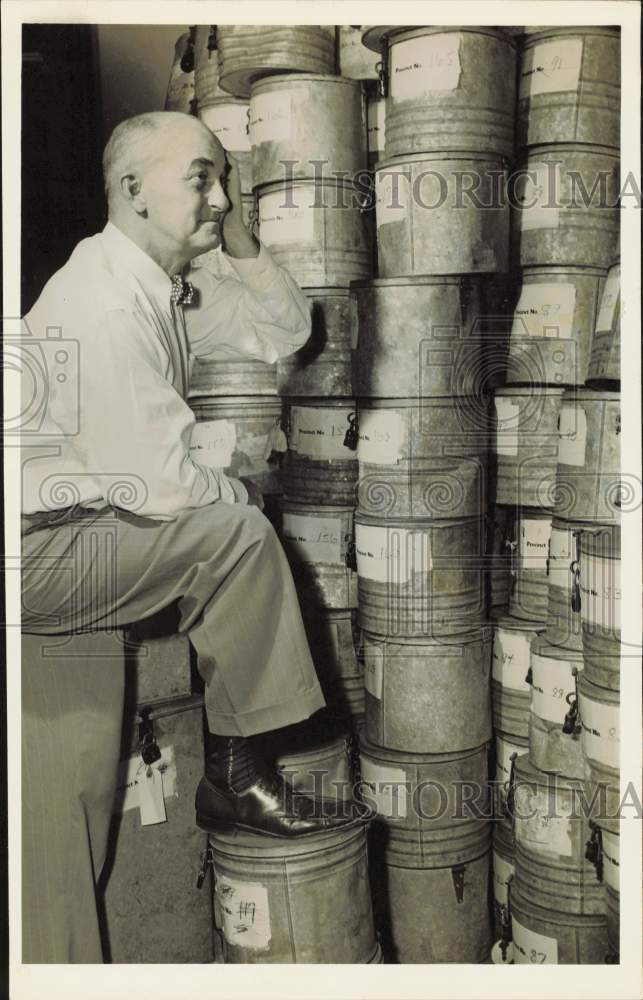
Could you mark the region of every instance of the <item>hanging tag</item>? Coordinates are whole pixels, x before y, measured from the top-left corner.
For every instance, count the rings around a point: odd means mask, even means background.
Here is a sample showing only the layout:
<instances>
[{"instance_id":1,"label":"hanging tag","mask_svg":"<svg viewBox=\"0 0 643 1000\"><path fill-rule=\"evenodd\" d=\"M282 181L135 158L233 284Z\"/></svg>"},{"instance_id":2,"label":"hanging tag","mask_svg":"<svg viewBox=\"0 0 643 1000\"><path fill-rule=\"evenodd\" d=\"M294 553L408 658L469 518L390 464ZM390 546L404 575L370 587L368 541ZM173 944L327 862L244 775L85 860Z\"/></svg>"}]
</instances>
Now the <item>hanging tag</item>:
<instances>
[{"instance_id":1,"label":"hanging tag","mask_svg":"<svg viewBox=\"0 0 643 1000\"><path fill-rule=\"evenodd\" d=\"M158 824L167 821L163 792L163 781L162 774L158 769L148 766L139 784L139 803L142 826Z\"/></svg>"}]
</instances>

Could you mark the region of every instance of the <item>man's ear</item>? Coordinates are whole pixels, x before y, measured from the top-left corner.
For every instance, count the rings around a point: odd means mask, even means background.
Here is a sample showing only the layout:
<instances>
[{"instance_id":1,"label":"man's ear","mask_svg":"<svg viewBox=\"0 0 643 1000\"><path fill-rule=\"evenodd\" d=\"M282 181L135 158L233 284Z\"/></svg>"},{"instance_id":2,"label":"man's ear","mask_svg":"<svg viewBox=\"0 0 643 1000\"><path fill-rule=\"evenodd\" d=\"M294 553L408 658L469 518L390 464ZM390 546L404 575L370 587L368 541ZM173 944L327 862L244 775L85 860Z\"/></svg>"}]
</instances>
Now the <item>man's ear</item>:
<instances>
[{"instance_id":1,"label":"man's ear","mask_svg":"<svg viewBox=\"0 0 643 1000\"><path fill-rule=\"evenodd\" d=\"M137 213L143 215L146 211L146 206L145 199L142 193L142 187L140 178L135 174L130 173L122 176L120 180L121 193L126 201L130 203L132 207Z\"/></svg>"}]
</instances>

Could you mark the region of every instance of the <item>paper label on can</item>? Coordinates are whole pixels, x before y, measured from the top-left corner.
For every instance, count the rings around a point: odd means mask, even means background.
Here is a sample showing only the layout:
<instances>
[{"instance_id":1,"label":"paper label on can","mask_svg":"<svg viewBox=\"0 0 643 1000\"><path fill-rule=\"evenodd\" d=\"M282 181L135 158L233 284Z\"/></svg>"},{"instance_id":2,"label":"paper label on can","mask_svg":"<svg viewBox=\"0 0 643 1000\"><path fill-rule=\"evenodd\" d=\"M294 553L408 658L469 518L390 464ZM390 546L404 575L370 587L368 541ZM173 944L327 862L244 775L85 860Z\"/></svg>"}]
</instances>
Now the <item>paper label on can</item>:
<instances>
[{"instance_id":1,"label":"paper label on can","mask_svg":"<svg viewBox=\"0 0 643 1000\"><path fill-rule=\"evenodd\" d=\"M216 875L215 890L222 920L222 930L228 944L252 950L266 949L271 939L271 929L268 889L259 883L250 883L233 880L226 876Z\"/></svg>"},{"instance_id":2,"label":"paper label on can","mask_svg":"<svg viewBox=\"0 0 643 1000\"><path fill-rule=\"evenodd\" d=\"M567 91L574 91L578 88L583 50L583 39L570 39L547 41L537 44L523 52L520 80L519 99L533 97L539 94Z\"/></svg>"},{"instance_id":3,"label":"paper label on can","mask_svg":"<svg viewBox=\"0 0 643 1000\"><path fill-rule=\"evenodd\" d=\"M620 715L619 704L608 704L594 700L581 691L580 698L580 714L582 730L582 743L585 756L601 763L614 770L618 770L620 761Z\"/></svg>"},{"instance_id":4,"label":"paper label on can","mask_svg":"<svg viewBox=\"0 0 643 1000\"><path fill-rule=\"evenodd\" d=\"M576 544L572 531L552 526L549 552L548 577L548 584L566 590L571 590L573 579L571 567L576 557Z\"/></svg>"},{"instance_id":5,"label":"paper label on can","mask_svg":"<svg viewBox=\"0 0 643 1000\"><path fill-rule=\"evenodd\" d=\"M250 152L251 148L249 136L247 131L248 121L248 104L218 104L204 109L198 114L201 120L219 140L224 148L232 152Z\"/></svg>"},{"instance_id":6,"label":"paper label on can","mask_svg":"<svg viewBox=\"0 0 643 1000\"><path fill-rule=\"evenodd\" d=\"M512 914L512 931L514 950L514 964L558 964L558 944L557 939L537 933L524 926Z\"/></svg>"},{"instance_id":7,"label":"paper label on can","mask_svg":"<svg viewBox=\"0 0 643 1000\"><path fill-rule=\"evenodd\" d=\"M400 411L386 408L381 410L360 409L359 418L359 434L357 455L360 462L389 465L399 463L401 456L400 452L403 433L403 417Z\"/></svg>"},{"instance_id":8,"label":"paper label on can","mask_svg":"<svg viewBox=\"0 0 643 1000\"><path fill-rule=\"evenodd\" d=\"M351 350L355 350L358 348L359 332L359 316L358 305L356 297L352 294L349 301L350 340L351 344Z\"/></svg>"},{"instance_id":9,"label":"paper label on can","mask_svg":"<svg viewBox=\"0 0 643 1000\"><path fill-rule=\"evenodd\" d=\"M507 861L494 850L492 863L493 871L493 883L494 897L497 904L506 906L508 901L507 892L507 885L509 880L515 871L515 866L511 863Z\"/></svg>"},{"instance_id":10,"label":"paper label on can","mask_svg":"<svg viewBox=\"0 0 643 1000\"><path fill-rule=\"evenodd\" d=\"M497 395L494 400L496 416L495 450L498 455L509 456L516 456L518 452L518 429L520 410L519 405L509 398Z\"/></svg>"},{"instance_id":11,"label":"paper label on can","mask_svg":"<svg viewBox=\"0 0 643 1000\"><path fill-rule=\"evenodd\" d=\"M409 582L416 573L426 574L432 569L430 534L426 531L394 527L384 527L359 524L355 526L358 576L391 585L399 585Z\"/></svg>"},{"instance_id":12,"label":"paper label on can","mask_svg":"<svg viewBox=\"0 0 643 1000\"><path fill-rule=\"evenodd\" d=\"M374 99L369 101L367 107L367 139L369 152L383 152L385 147L385 116L386 102L384 98Z\"/></svg>"},{"instance_id":13,"label":"paper label on can","mask_svg":"<svg viewBox=\"0 0 643 1000\"><path fill-rule=\"evenodd\" d=\"M164 747L159 747L162 756L149 767L159 779L158 785L146 783L148 766L144 763L140 754L136 754L125 760L119 762L116 793L114 801L114 812L122 813L134 808L140 808L142 825L166 821L165 810L161 805L158 792L162 792L161 799L177 797L177 776L174 746L169 745Z\"/></svg>"},{"instance_id":14,"label":"paper label on can","mask_svg":"<svg viewBox=\"0 0 643 1000\"><path fill-rule=\"evenodd\" d=\"M551 519L525 519L520 521L519 553L521 566L526 569L546 569L549 551L549 545L551 530Z\"/></svg>"},{"instance_id":15,"label":"paper label on can","mask_svg":"<svg viewBox=\"0 0 643 1000\"><path fill-rule=\"evenodd\" d=\"M599 312L597 317L595 329L596 333L607 332L611 331L613 325L615 309L620 296L620 267L614 267L610 272L604 287Z\"/></svg>"},{"instance_id":16,"label":"paper label on can","mask_svg":"<svg viewBox=\"0 0 643 1000\"><path fill-rule=\"evenodd\" d=\"M536 852L562 856L572 856L572 823L569 817L550 814L554 812L559 813L563 805L557 800L554 811L550 806L549 790L517 781L515 787L514 803L515 815L515 833L517 842Z\"/></svg>"},{"instance_id":17,"label":"paper label on can","mask_svg":"<svg viewBox=\"0 0 643 1000\"><path fill-rule=\"evenodd\" d=\"M287 140L292 139L292 125L293 121L292 106L292 91L278 90L273 92L258 94L252 97L249 107L249 137L252 145L256 146L264 142Z\"/></svg>"},{"instance_id":18,"label":"paper label on can","mask_svg":"<svg viewBox=\"0 0 643 1000\"><path fill-rule=\"evenodd\" d=\"M383 647L377 644L371 642L366 645L364 649L364 682L366 691L374 697L378 699L382 698L384 653Z\"/></svg>"},{"instance_id":19,"label":"paper label on can","mask_svg":"<svg viewBox=\"0 0 643 1000\"><path fill-rule=\"evenodd\" d=\"M620 890L619 871L620 867L620 839L617 834L613 834L605 829L601 827L601 833L605 880L608 886L618 893Z\"/></svg>"},{"instance_id":20,"label":"paper label on can","mask_svg":"<svg viewBox=\"0 0 643 1000\"><path fill-rule=\"evenodd\" d=\"M408 807L408 781L406 772L402 769L381 765L362 755L360 762L362 780L369 788L366 793L373 801L377 814L391 818L400 819L406 818Z\"/></svg>"},{"instance_id":21,"label":"paper label on can","mask_svg":"<svg viewBox=\"0 0 643 1000\"><path fill-rule=\"evenodd\" d=\"M231 464L232 456L237 444L236 425L229 420L214 420L210 421L197 422L193 427L190 446L190 454L194 461L199 464L218 469L227 468Z\"/></svg>"},{"instance_id":22,"label":"paper label on can","mask_svg":"<svg viewBox=\"0 0 643 1000\"><path fill-rule=\"evenodd\" d=\"M492 664L492 678L506 688L525 692L529 690L529 685L525 679L527 675L530 663L530 641L526 634L516 631L497 627L494 636Z\"/></svg>"},{"instance_id":23,"label":"paper label on can","mask_svg":"<svg viewBox=\"0 0 643 1000\"><path fill-rule=\"evenodd\" d=\"M587 420L585 411L582 406L563 406L560 411L558 433L558 463L578 467L583 467L585 463L585 456L587 432Z\"/></svg>"},{"instance_id":24,"label":"paper label on can","mask_svg":"<svg viewBox=\"0 0 643 1000\"><path fill-rule=\"evenodd\" d=\"M355 453L344 445L345 434L349 427L348 416L355 416L355 409L304 407L292 406L290 411L291 419L291 429L289 437L289 448L300 455L323 460L355 460Z\"/></svg>"},{"instance_id":25,"label":"paper label on can","mask_svg":"<svg viewBox=\"0 0 643 1000\"><path fill-rule=\"evenodd\" d=\"M512 329L511 333L512 337L531 336L542 338L547 337L565 339L572 338L576 292L576 287L572 283L549 284L533 283L522 286L519 300L514 313Z\"/></svg>"},{"instance_id":26,"label":"paper label on can","mask_svg":"<svg viewBox=\"0 0 643 1000\"><path fill-rule=\"evenodd\" d=\"M267 246L292 242L308 242L314 239L314 193L308 187L297 187L291 192L295 203L291 205L284 205L287 193L283 191L272 192L264 195L259 199L259 227L261 241Z\"/></svg>"},{"instance_id":27,"label":"paper label on can","mask_svg":"<svg viewBox=\"0 0 643 1000\"><path fill-rule=\"evenodd\" d=\"M557 197L562 190L561 185L560 163L549 164L545 162L529 162L528 167L528 175L521 178L517 188L517 201L521 205L520 220L520 228L524 231L547 228L559 228L559 211Z\"/></svg>"},{"instance_id":28,"label":"paper label on can","mask_svg":"<svg viewBox=\"0 0 643 1000\"><path fill-rule=\"evenodd\" d=\"M387 169L375 172L376 206L376 220L377 228L387 224L406 220L407 215L407 208L409 201L410 173L405 174L402 170Z\"/></svg>"},{"instance_id":29,"label":"paper label on can","mask_svg":"<svg viewBox=\"0 0 643 1000\"><path fill-rule=\"evenodd\" d=\"M319 563L344 564L341 555L341 536L342 528L340 519L331 517L314 517L284 512L282 520L283 538L287 540L295 555L304 562Z\"/></svg>"},{"instance_id":30,"label":"paper label on can","mask_svg":"<svg viewBox=\"0 0 643 1000\"><path fill-rule=\"evenodd\" d=\"M575 694L575 682L572 672L573 663L569 661L553 659L545 656L541 656L532 652L531 660L532 672L532 686L531 709L534 714L544 720L554 723L562 724L569 708L566 696Z\"/></svg>"},{"instance_id":31,"label":"paper label on can","mask_svg":"<svg viewBox=\"0 0 643 1000\"><path fill-rule=\"evenodd\" d=\"M390 49L390 97L395 101L407 100L432 91L449 91L458 88L461 74L460 50L460 35L456 33L439 33L427 36L408 39L392 45Z\"/></svg>"},{"instance_id":32,"label":"paper label on can","mask_svg":"<svg viewBox=\"0 0 643 1000\"><path fill-rule=\"evenodd\" d=\"M620 560L600 558L583 553L580 563L581 617L583 622L597 625L604 629L616 632L621 629L621 603Z\"/></svg>"}]
</instances>

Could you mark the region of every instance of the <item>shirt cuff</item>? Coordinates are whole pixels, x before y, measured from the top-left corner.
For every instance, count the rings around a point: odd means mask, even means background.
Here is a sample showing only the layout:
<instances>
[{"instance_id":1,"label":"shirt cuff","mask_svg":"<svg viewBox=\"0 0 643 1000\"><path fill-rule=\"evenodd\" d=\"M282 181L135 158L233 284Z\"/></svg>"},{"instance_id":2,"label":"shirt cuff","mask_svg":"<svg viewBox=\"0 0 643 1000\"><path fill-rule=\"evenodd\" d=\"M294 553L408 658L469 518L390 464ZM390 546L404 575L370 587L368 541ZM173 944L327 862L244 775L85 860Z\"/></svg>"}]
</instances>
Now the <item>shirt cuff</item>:
<instances>
[{"instance_id":1,"label":"shirt cuff","mask_svg":"<svg viewBox=\"0 0 643 1000\"><path fill-rule=\"evenodd\" d=\"M261 292L274 288L275 278L281 278L282 272L265 246L261 242L259 253L255 258L235 258L225 253L226 258L233 267L240 279L251 288Z\"/></svg>"}]
</instances>

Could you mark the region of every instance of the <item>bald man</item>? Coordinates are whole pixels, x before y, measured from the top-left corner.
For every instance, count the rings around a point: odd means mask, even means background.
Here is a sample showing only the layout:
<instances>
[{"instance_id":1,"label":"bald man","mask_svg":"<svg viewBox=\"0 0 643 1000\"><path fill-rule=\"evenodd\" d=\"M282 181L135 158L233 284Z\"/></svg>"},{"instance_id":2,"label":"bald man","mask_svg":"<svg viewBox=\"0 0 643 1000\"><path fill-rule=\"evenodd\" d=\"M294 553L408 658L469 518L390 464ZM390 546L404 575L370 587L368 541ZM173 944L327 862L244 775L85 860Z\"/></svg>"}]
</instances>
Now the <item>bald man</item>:
<instances>
[{"instance_id":1,"label":"bald man","mask_svg":"<svg viewBox=\"0 0 643 1000\"><path fill-rule=\"evenodd\" d=\"M197 824L208 830L236 828L281 837L302 836L355 820L355 815L332 815L311 799L296 795L258 756L251 736L305 720L324 704L306 641L293 582L281 544L261 511L257 488L197 462L189 450L194 417L186 402L191 358L227 347L270 363L297 350L310 336L309 304L289 274L279 267L243 224L238 169L209 130L193 117L162 111L127 120L116 128L105 149L104 168L109 220L103 232L80 242L63 268L51 278L26 320L31 337L43 339L58 329L67 347L76 344L77 372L58 380L54 361L43 434L30 436L23 457L23 631L45 635L138 622L177 601L181 630L190 636L205 683L209 736L205 773L196 795ZM29 935L25 945L25 961L101 961L97 930L88 931L86 926ZM32 682L25 677L23 704L41 709L55 684L52 712L75 692L58 660ZM221 244L237 276L215 277L200 268L185 284L184 273L191 259ZM24 788L41 776L44 756L38 746L23 750ZM97 879L104 855L104 830L73 864L92 864ZM115 776L116 760L104 756L105 774ZM64 879L48 865L46 880ZM35 850L29 864L46 864ZM74 922L68 906L61 921ZM81 827L85 805L75 810Z\"/></svg>"}]
</instances>

